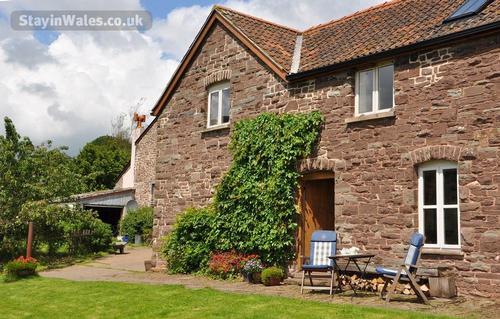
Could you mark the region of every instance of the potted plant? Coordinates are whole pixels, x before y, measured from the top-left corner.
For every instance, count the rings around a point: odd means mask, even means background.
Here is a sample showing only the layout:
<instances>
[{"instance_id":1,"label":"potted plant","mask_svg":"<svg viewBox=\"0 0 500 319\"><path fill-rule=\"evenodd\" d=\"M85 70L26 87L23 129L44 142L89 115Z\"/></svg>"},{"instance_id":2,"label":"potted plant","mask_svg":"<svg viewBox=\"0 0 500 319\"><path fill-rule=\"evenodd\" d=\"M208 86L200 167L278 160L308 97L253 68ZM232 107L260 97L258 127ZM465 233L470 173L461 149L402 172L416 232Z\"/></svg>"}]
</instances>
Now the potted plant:
<instances>
[{"instance_id":1,"label":"potted plant","mask_svg":"<svg viewBox=\"0 0 500 319\"><path fill-rule=\"evenodd\" d=\"M244 278L250 283L260 283L261 281L261 272L263 268L263 264L259 258L254 258L247 260L244 264L242 271Z\"/></svg>"},{"instance_id":2,"label":"potted plant","mask_svg":"<svg viewBox=\"0 0 500 319\"><path fill-rule=\"evenodd\" d=\"M5 265L4 270L6 275L5 280L15 280L22 277L26 277L31 276L36 274L36 269L38 265L37 260L31 257L26 257L21 256L14 260L9 262Z\"/></svg>"},{"instance_id":3,"label":"potted plant","mask_svg":"<svg viewBox=\"0 0 500 319\"><path fill-rule=\"evenodd\" d=\"M264 285L269 286L275 286L279 285L282 280L284 276L284 273L282 269L274 266L270 267L263 270L261 275L261 279Z\"/></svg>"}]
</instances>

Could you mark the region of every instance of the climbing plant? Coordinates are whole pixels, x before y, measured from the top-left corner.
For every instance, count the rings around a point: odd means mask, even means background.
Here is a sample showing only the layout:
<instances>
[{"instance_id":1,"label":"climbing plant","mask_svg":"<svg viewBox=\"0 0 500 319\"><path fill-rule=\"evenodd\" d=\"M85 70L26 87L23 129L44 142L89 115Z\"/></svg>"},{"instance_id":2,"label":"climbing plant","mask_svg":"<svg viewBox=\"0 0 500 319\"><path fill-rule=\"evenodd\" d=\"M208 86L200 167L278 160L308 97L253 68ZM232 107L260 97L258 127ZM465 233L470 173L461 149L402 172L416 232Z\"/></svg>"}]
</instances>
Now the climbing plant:
<instances>
[{"instance_id":1,"label":"climbing plant","mask_svg":"<svg viewBox=\"0 0 500 319\"><path fill-rule=\"evenodd\" d=\"M232 165L218 187L215 197L215 212L214 225L210 236L217 250L234 250L244 253L258 253L265 263L283 265L293 258L294 252L297 212L295 206L295 191L297 187L299 175L296 169L297 160L310 155L318 138L323 120L322 116L318 111L305 114L289 114L279 115L266 113L251 119L242 120L236 123L230 145L233 158Z\"/></svg>"},{"instance_id":2,"label":"climbing plant","mask_svg":"<svg viewBox=\"0 0 500 319\"><path fill-rule=\"evenodd\" d=\"M234 254L258 254L264 263L271 265L284 265L294 257L294 237L297 224L297 212L295 206L295 192L298 182L299 174L296 170L296 161L311 154L319 135L323 119L319 111L306 114L291 114L279 115L266 113L252 119L242 120L236 123L231 140L230 147L233 157L232 165L218 186L213 206L205 209L188 209L178 217L174 229L165 239L162 251L171 272L177 273L196 272L206 267L210 252L226 252L230 251Z\"/></svg>"}]
</instances>

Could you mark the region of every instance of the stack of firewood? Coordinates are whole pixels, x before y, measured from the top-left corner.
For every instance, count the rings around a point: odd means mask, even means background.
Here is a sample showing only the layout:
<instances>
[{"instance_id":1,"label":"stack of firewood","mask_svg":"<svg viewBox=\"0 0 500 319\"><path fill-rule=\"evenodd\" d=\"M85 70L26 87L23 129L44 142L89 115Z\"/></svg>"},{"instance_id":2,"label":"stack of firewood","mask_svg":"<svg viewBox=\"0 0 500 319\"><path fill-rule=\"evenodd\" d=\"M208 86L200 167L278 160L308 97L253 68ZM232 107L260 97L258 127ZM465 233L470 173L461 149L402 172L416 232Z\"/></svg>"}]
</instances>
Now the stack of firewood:
<instances>
[{"instance_id":1,"label":"stack of firewood","mask_svg":"<svg viewBox=\"0 0 500 319\"><path fill-rule=\"evenodd\" d=\"M356 289L357 290L371 292L381 292L383 288L384 284L384 280L380 277L375 278L371 279L361 279L355 274L350 277L351 282ZM415 293L411 288L409 284L398 284L396 288L396 293L400 293L406 295L414 295ZM425 284L420 286L421 290L426 294L429 294L429 288ZM345 288L349 287L347 278L342 278L342 284ZM390 289L390 283L387 288Z\"/></svg>"}]
</instances>

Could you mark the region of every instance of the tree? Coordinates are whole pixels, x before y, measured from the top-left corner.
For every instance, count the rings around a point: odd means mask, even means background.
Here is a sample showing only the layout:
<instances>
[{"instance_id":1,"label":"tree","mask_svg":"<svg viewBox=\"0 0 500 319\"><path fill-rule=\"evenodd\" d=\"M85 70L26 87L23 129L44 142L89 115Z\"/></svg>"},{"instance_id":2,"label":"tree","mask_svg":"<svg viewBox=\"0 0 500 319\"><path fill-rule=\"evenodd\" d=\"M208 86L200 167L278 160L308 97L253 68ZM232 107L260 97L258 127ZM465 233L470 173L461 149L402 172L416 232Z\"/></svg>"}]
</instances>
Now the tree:
<instances>
[{"instance_id":1,"label":"tree","mask_svg":"<svg viewBox=\"0 0 500 319\"><path fill-rule=\"evenodd\" d=\"M79 154L75 159L76 170L83 176L86 184L89 191L99 190L113 188L116 180L130 159L130 142L126 139L118 137L106 136L102 136L85 145Z\"/></svg>"},{"instance_id":2,"label":"tree","mask_svg":"<svg viewBox=\"0 0 500 319\"><path fill-rule=\"evenodd\" d=\"M54 148L50 141L36 147L28 137L20 137L13 123L9 118L4 117L5 136L0 135L0 244L5 236L9 234L12 229L12 224L24 204L30 201L61 199L84 190L84 185L81 177L75 170L73 160L64 151L65 147Z\"/></svg>"}]
</instances>

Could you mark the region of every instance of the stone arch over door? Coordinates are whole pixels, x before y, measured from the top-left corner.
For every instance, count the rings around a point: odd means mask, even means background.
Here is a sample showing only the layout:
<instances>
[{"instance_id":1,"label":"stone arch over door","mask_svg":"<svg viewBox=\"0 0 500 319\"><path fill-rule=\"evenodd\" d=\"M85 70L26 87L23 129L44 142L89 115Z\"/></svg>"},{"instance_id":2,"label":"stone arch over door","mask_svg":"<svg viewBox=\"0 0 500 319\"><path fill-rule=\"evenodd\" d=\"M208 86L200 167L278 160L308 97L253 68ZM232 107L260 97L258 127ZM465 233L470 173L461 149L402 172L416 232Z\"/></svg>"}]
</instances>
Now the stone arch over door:
<instances>
[{"instance_id":1,"label":"stone arch over door","mask_svg":"<svg viewBox=\"0 0 500 319\"><path fill-rule=\"evenodd\" d=\"M333 173L335 166L335 160L324 158L308 158L299 161L297 165L297 169L300 174L305 174L324 171L325 172L329 172Z\"/></svg>"}]
</instances>

